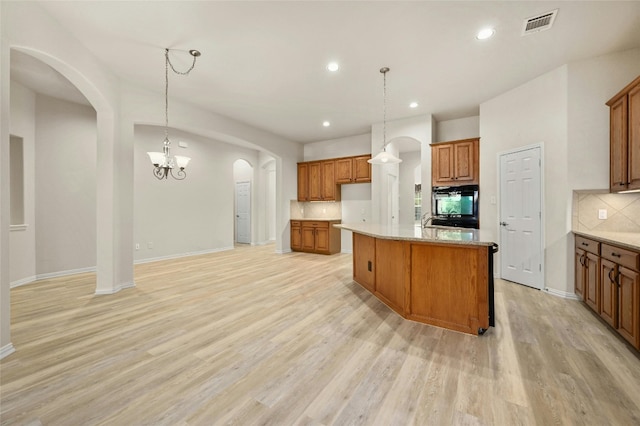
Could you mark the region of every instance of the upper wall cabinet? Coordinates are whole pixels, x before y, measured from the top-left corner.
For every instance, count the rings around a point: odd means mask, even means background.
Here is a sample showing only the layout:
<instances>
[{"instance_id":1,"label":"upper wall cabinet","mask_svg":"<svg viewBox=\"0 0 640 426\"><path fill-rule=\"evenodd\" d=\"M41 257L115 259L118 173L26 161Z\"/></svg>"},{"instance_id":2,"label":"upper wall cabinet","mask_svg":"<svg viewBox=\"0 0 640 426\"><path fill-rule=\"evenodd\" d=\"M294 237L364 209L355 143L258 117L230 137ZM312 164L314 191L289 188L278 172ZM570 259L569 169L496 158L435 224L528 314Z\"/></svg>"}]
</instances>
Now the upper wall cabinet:
<instances>
[{"instance_id":1,"label":"upper wall cabinet","mask_svg":"<svg viewBox=\"0 0 640 426\"><path fill-rule=\"evenodd\" d=\"M479 184L479 138L474 138L455 141L435 143L431 144L432 154L432 186L455 186L473 184Z\"/></svg>"},{"instance_id":2,"label":"upper wall cabinet","mask_svg":"<svg viewBox=\"0 0 640 426\"><path fill-rule=\"evenodd\" d=\"M297 178L298 184L298 201L336 201L340 200L340 193L335 182L335 162L332 160L298 163L298 174Z\"/></svg>"},{"instance_id":3,"label":"upper wall cabinet","mask_svg":"<svg viewBox=\"0 0 640 426\"><path fill-rule=\"evenodd\" d=\"M336 168L336 183L340 184L359 183L371 182L371 164L367 162L371 157L371 154L362 156L339 158L335 160Z\"/></svg>"},{"instance_id":4,"label":"upper wall cabinet","mask_svg":"<svg viewBox=\"0 0 640 426\"><path fill-rule=\"evenodd\" d=\"M610 192L616 192L640 189L640 77L638 77L606 103L610 108Z\"/></svg>"},{"instance_id":5,"label":"upper wall cabinet","mask_svg":"<svg viewBox=\"0 0 640 426\"><path fill-rule=\"evenodd\" d=\"M298 163L298 201L339 201L341 198L340 184L371 182L371 165L367 162L371 157L371 155L358 156Z\"/></svg>"}]
</instances>

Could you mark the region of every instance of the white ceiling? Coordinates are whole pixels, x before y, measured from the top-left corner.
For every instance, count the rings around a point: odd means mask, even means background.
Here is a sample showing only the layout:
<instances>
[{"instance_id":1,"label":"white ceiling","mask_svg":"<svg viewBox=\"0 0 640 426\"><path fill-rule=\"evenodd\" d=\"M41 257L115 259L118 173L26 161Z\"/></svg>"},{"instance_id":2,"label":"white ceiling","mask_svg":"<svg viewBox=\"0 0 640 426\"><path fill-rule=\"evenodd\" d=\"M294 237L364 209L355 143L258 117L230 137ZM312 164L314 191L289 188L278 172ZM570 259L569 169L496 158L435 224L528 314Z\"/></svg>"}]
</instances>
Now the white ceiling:
<instances>
[{"instance_id":1,"label":"white ceiling","mask_svg":"<svg viewBox=\"0 0 640 426\"><path fill-rule=\"evenodd\" d=\"M203 53L189 77L170 74L170 97L185 99L204 108L299 142L311 142L367 133L372 123L382 122L382 75L378 70L385 65L392 69L387 75L387 120L432 113L438 121L477 115L480 103L566 63L640 46L640 1L535 1L469 2L447 1L354 1L350 2L304 1L281 2L263 1L112 1L96 2L41 2L42 7L85 45L91 52L117 75L143 88L164 93L164 48L178 49L170 56L178 69L188 68L191 58L185 50L198 49ZM12 77L40 91L55 90L51 95L79 100L68 88L60 92L60 77L38 68L38 62L22 55L12 55ZM559 8L553 29L522 37L524 19ZM482 42L475 38L476 31L488 25L497 29L494 38ZM342 69L330 74L325 67L329 61L338 61ZM407 108L410 101L420 102L418 109ZM322 120L329 120L333 125L324 129Z\"/></svg>"}]
</instances>

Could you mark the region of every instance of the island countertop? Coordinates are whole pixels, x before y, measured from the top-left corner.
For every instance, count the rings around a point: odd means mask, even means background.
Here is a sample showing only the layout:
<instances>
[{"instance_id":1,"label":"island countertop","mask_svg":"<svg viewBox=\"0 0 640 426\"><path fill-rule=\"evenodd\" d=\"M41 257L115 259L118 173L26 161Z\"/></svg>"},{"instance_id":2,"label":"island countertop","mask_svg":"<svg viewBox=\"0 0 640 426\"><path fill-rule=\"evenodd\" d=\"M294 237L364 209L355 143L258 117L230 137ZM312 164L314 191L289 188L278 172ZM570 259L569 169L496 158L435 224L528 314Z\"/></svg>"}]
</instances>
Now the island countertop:
<instances>
[{"instance_id":1,"label":"island countertop","mask_svg":"<svg viewBox=\"0 0 640 426\"><path fill-rule=\"evenodd\" d=\"M421 228L417 226L391 226L362 222L364 223L357 223L335 224L334 227L381 239L402 240L406 241L447 243L458 244L488 246L494 246L493 237L492 233L484 230L464 228L457 228L437 226L430 226L426 228Z\"/></svg>"}]
</instances>

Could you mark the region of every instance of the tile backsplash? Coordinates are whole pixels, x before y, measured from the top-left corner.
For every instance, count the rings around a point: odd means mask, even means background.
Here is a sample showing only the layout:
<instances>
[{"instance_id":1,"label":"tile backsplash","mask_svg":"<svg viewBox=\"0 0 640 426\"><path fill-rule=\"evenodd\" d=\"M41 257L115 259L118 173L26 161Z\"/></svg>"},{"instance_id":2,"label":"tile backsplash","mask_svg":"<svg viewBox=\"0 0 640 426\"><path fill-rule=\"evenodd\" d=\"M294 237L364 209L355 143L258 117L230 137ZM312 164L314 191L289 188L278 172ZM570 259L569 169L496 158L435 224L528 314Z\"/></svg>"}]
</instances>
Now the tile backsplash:
<instances>
[{"instance_id":1,"label":"tile backsplash","mask_svg":"<svg viewBox=\"0 0 640 426\"><path fill-rule=\"evenodd\" d=\"M341 202L299 202L295 200L291 200L290 205L290 218L295 220L308 219L319 219L336 220L341 219Z\"/></svg>"},{"instance_id":2,"label":"tile backsplash","mask_svg":"<svg viewBox=\"0 0 640 426\"><path fill-rule=\"evenodd\" d=\"M574 191L573 196L572 223L573 229L581 231L624 232L640 233L640 193L620 194L613 194L604 192L590 191ZM606 219L600 219L598 214L606 212Z\"/></svg>"}]
</instances>

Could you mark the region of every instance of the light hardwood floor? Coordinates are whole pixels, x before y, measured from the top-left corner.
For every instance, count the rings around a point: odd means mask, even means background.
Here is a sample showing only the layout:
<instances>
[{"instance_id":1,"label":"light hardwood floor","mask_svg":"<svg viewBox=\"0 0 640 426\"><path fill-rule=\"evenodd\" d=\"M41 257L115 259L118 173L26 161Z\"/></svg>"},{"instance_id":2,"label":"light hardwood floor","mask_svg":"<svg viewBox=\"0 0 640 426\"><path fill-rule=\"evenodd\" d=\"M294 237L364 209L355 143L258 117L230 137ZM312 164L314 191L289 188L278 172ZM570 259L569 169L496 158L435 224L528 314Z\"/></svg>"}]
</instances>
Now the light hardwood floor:
<instances>
[{"instance_id":1,"label":"light hardwood floor","mask_svg":"<svg viewBox=\"0 0 640 426\"><path fill-rule=\"evenodd\" d=\"M273 246L239 248L226 252L135 266L136 287L108 296L95 296L95 275L85 274L48 280L12 289L12 342L18 351L1 361L1 425L202 425L222 424L325 425L459 425L640 424L640 358L581 304L507 282L496 281L496 327L477 337L403 320L352 280L351 255L275 254Z\"/></svg>"}]
</instances>

